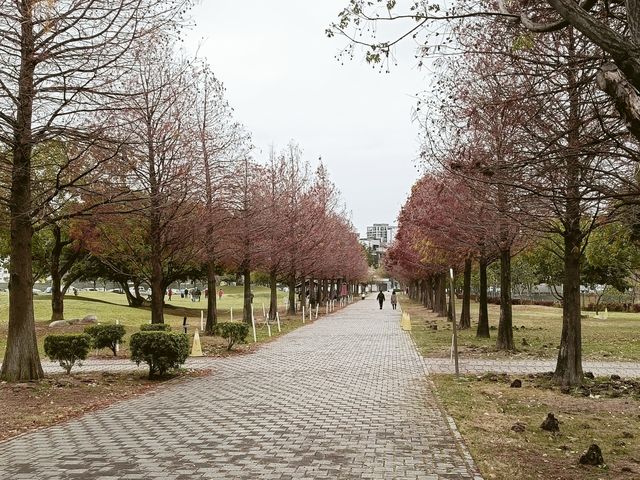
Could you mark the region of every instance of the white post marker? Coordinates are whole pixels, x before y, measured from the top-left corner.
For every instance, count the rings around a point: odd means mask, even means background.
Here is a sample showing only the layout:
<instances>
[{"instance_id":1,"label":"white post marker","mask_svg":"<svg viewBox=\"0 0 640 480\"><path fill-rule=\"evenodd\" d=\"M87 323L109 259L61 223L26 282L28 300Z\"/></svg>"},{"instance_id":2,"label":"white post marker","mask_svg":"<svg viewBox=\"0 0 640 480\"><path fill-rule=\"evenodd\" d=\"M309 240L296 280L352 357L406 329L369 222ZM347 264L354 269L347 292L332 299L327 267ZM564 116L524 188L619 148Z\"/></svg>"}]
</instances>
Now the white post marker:
<instances>
[{"instance_id":1,"label":"white post marker","mask_svg":"<svg viewBox=\"0 0 640 480\"><path fill-rule=\"evenodd\" d=\"M326 302L325 307L325 314L328 315L329 311L329 302Z\"/></svg>"},{"instance_id":2,"label":"white post marker","mask_svg":"<svg viewBox=\"0 0 640 480\"><path fill-rule=\"evenodd\" d=\"M271 327L269 323L267 321L268 336L270 337L272 336L271 331Z\"/></svg>"},{"instance_id":3,"label":"white post marker","mask_svg":"<svg viewBox=\"0 0 640 480\"><path fill-rule=\"evenodd\" d=\"M201 326L200 330L203 331L204 331L204 314L202 310L201 311Z\"/></svg>"},{"instance_id":4,"label":"white post marker","mask_svg":"<svg viewBox=\"0 0 640 480\"><path fill-rule=\"evenodd\" d=\"M317 304L316 308L315 317L316 321L318 318L319 308L319 304Z\"/></svg>"},{"instance_id":5,"label":"white post marker","mask_svg":"<svg viewBox=\"0 0 640 480\"><path fill-rule=\"evenodd\" d=\"M279 334L281 331L281 327L279 314L280 313L276 312L276 317L278 329Z\"/></svg>"},{"instance_id":6,"label":"white post marker","mask_svg":"<svg viewBox=\"0 0 640 480\"><path fill-rule=\"evenodd\" d=\"M264 302L262 303L263 317L266 319L267 318L266 313Z\"/></svg>"},{"instance_id":7,"label":"white post marker","mask_svg":"<svg viewBox=\"0 0 640 480\"><path fill-rule=\"evenodd\" d=\"M302 322L304 325L305 321L305 307L303 304L302 309Z\"/></svg>"},{"instance_id":8,"label":"white post marker","mask_svg":"<svg viewBox=\"0 0 640 480\"><path fill-rule=\"evenodd\" d=\"M116 348L115 346L116 352L116 356L119 352L120 348L119 342L116 342ZM116 325L119 325L120 323L118 319L116 319Z\"/></svg>"},{"instance_id":9,"label":"white post marker","mask_svg":"<svg viewBox=\"0 0 640 480\"><path fill-rule=\"evenodd\" d=\"M256 332L255 319L253 305L251 307L252 326L253 331L254 343L257 343L257 337Z\"/></svg>"},{"instance_id":10,"label":"white post marker","mask_svg":"<svg viewBox=\"0 0 640 480\"><path fill-rule=\"evenodd\" d=\"M233 322L233 309L234 308L230 307L230 321Z\"/></svg>"}]
</instances>

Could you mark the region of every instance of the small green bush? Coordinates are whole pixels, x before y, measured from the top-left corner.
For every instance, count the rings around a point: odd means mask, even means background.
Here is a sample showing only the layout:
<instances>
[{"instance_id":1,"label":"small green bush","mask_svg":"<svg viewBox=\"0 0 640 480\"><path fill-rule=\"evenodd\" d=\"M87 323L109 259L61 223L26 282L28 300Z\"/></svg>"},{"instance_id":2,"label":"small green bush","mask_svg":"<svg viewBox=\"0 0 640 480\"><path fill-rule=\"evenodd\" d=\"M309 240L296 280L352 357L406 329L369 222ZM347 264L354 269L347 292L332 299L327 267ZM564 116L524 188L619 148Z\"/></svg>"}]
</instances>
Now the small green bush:
<instances>
[{"instance_id":1,"label":"small green bush","mask_svg":"<svg viewBox=\"0 0 640 480\"><path fill-rule=\"evenodd\" d=\"M157 374L161 376L165 375L169 370L179 368L186 360L189 354L189 340L186 334L166 332L164 331L135 332L130 338L129 343L131 354L131 359L139 365L142 361L149 365L149 378L153 378Z\"/></svg>"},{"instance_id":2,"label":"small green bush","mask_svg":"<svg viewBox=\"0 0 640 480\"><path fill-rule=\"evenodd\" d=\"M144 332L153 331L162 331L166 332L171 331L171 327L169 324L161 323L157 323L153 324L144 324L140 326L140 330Z\"/></svg>"},{"instance_id":3,"label":"small green bush","mask_svg":"<svg viewBox=\"0 0 640 480\"><path fill-rule=\"evenodd\" d=\"M228 344L227 350L230 351L236 343L245 343L246 338L249 333L249 328L247 324L234 322L222 322L217 325L217 334L227 340Z\"/></svg>"},{"instance_id":4,"label":"small green bush","mask_svg":"<svg viewBox=\"0 0 640 480\"><path fill-rule=\"evenodd\" d=\"M58 361L61 367L65 369L68 375L75 363L81 364L80 361L86 359L91 347L91 336L84 334L52 335L45 337L44 344L44 349L47 356L53 361Z\"/></svg>"},{"instance_id":5,"label":"small green bush","mask_svg":"<svg viewBox=\"0 0 640 480\"><path fill-rule=\"evenodd\" d=\"M98 349L107 348L111 349L115 357L117 354L116 347L118 343L122 341L126 333L126 328L122 325L92 325L84 328L84 333L91 335L93 347Z\"/></svg>"}]
</instances>

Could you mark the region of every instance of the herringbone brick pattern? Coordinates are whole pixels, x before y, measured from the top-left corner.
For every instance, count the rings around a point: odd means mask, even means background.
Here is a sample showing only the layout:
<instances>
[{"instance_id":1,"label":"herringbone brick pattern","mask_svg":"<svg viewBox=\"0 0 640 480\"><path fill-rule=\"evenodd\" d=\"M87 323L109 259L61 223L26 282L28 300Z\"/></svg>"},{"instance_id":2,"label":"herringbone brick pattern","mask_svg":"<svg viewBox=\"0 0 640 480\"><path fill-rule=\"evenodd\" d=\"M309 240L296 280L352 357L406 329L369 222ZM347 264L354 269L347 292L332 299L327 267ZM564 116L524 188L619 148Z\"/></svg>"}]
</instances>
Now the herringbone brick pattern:
<instances>
[{"instance_id":1,"label":"herringbone brick pattern","mask_svg":"<svg viewBox=\"0 0 640 480\"><path fill-rule=\"evenodd\" d=\"M399 312L386 308L380 311L373 300L365 300L286 336L253 354L212 361L213 375L184 382L149 395L126 401L66 424L28 434L0 444L0 479L164 479L415 479L479 479L471 459L452 432L448 418L442 414L426 376L424 366L408 335L399 329Z\"/></svg>"}]
</instances>

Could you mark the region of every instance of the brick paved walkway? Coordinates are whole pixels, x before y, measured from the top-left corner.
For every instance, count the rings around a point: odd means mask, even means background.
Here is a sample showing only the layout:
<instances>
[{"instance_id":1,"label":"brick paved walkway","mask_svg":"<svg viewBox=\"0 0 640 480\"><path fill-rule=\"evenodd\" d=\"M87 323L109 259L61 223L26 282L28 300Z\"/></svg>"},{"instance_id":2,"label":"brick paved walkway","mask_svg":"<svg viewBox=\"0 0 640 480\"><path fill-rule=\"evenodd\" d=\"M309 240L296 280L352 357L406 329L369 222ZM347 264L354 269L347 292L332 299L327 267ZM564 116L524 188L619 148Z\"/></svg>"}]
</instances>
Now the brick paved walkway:
<instances>
[{"instance_id":1,"label":"brick paved walkway","mask_svg":"<svg viewBox=\"0 0 640 480\"><path fill-rule=\"evenodd\" d=\"M215 371L210 377L190 380L137 399L126 401L63 425L28 434L0 444L0 479L201 479L206 478L229 479L480 479L465 449L458 442L459 435L450 429L450 419L442 414L425 373L424 365L408 336L399 329L398 312L378 309L372 299L357 304L294 332L252 354L210 361Z\"/></svg>"},{"instance_id":2,"label":"brick paved walkway","mask_svg":"<svg viewBox=\"0 0 640 480\"><path fill-rule=\"evenodd\" d=\"M494 360L490 359L460 358L459 369L461 373L480 374L489 372L517 374L537 373L555 371L556 359L543 360L527 359L498 359ZM634 362L617 362L583 361L583 370L592 372L597 376L606 376L617 374L623 377L640 377L640 363ZM454 366L449 358L425 358L425 362L430 373L454 373Z\"/></svg>"}]
</instances>

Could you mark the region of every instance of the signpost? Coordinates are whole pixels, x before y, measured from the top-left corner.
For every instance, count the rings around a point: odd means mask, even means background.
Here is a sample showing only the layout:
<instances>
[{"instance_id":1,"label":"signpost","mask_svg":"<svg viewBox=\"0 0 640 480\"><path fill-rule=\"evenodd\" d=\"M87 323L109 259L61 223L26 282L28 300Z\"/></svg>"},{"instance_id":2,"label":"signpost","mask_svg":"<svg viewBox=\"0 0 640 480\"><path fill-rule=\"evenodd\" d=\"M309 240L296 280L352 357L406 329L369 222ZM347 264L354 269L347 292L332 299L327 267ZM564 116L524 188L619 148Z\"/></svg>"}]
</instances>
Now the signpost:
<instances>
[{"instance_id":1,"label":"signpost","mask_svg":"<svg viewBox=\"0 0 640 480\"><path fill-rule=\"evenodd\" d=\"M450 268L450 294L451 310L453 322L452 329L453 327L453 336L452 343L453 353L455 361L455 373L458 378L459 375L459 361L458 354L457 331L457 320L455 310L455 301L454 278L454 273L452 268Z\"/></svg>"}]
</instances>

